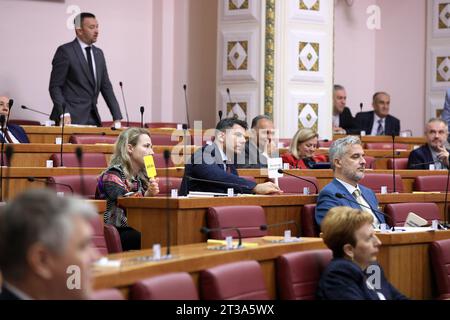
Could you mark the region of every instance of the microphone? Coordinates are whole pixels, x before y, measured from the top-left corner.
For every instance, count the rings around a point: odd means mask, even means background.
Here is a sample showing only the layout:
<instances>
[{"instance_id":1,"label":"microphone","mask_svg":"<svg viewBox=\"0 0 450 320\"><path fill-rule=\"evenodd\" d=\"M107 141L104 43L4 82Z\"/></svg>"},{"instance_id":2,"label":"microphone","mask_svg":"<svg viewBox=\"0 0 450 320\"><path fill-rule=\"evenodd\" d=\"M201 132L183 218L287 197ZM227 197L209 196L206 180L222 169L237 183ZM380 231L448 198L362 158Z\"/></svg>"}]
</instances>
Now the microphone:
<instances>
[{"instance_id":1,"label":"microphone","mask_svg":"<svg viewBox=\"0 0 450 320\"><path fill-rule=\"evenodd\" d=\"M9 99L8 106L9 104L9 106L6 122L6 128L8 128L8 125L10 117L11 110L14 103L14 100L13 99Z\"/></svg>"},{"instance_id":2,"label":"microphone","mask_svg":"<svg viewBox=\"0 0 450 320\"><path fill-rule=\"evenodd\" d=\"M214 184L221 185L229 187L237 188L240 193L244 193L241 185L233 183L227 183L219 181L211 180L204 179L194 178L190 176L186 176L186 177L188 180ZM247 188L246 186L245 188Z\"/></svg>"},{"instance_id":3,"label":"microphone","mask_svg":"<svg viewBox=\"0 0 450 320\"><path fill-rule=\"evenodd\" d=\"M79 166L80 176L81 192L82 196L84 196L86 195L86 191L84 178L83 167L83 151L81 147L77 147L75 151Z\"/></svg>"},{"instance_id":4,"label":"microphone","mask_svg":"<svg viewBox=\"0 0 450 320\"><path fill-rule=\"evenodd\" d=\"M298 179L301 180L305 181L311 184L315 187L315 194L318 194L318 187L314 182L309 180L296 175L291 174L281 169L278 169L278 173L282 174L286 174L287 175Z\"/></svg>"},{"instance_id":5,"label":"microphone","mask_svg":"<svg viewBox=\"0 0 450 320\"><path fill-rule=\"evenodd\" d=\"M123 87L123 83L121 82L119 82L119 84L121 89L122 97L125 109L127 120L127 127L129 127L129 118L127 106L124 93Z\"/></svg>"},{"instance_id":6,"label":"microphone","mask_svg":"<svg viewBox=\"0 0 450 320\"><path fill-rule=\"evenodd\" d=\"M36 113L44 115L50 117L50 114L46 113L30 108L26 106L22 105L21 107L22 109L30 111Z\"/></svg>"},{"instance_id":7,"label":"microphone","mask_svg":"<svg viewBox=\"0 0 450 320\"><path fill-rule=\"evenodd\" d=\"M144 113L145 109L144 106L142 106L140 107L141 119L141 128L144 128Z\"/></svg>"},{"instance_id":8,"label":"microphone","mask_svg":"<svg viewBox=\"0 0 450 320\"><path fill-rule=\"evenodd\" d=\"M65 118L65 116L66 105L64 102L62 106L63 107L62 116L62 121L61 138L61 142L60 155L61 167L64 167L63 157L63 153L64 137Z\"/></svg>"},{"instance_id":9,"label":"microphone","mask_svg":"<svg viewBox=\"0 0 450 320\"><path fill-rule=\"evenodd\" d=\"M242 247L242 237L240 229L236 227L231 227L217 228L213 228L211 229L206 227L202 227L200 230L200 232L204 234L208 234L212 232L223 231L229 230L233 230L237 232L238 236L238 248Z\"/></svg>"},{"instance_id":10,"label":"microphone","mask_svg":"<svg viewBox=\"0 0 450 320\"><path fill-rule=\"evenodd\" d=\"M190 123L189 118L189 109L187 93L187 85L185 84L184 83L183 87L185 99L186 116L187 122L187 127L189 128Z\"/></svg>"},{"instance_id":11,"label":"microphone","mask_svg":"<svg viewBox=\"0 0 450 320\"><path fill-rule=\"evenodd\" d=\"M221 110L218 111L219 121L221 121L223 116L223 111Z\"/></svg>"},{"instance_id":12,"label":"microphone","mask_svg":"<svg viewBox=\"0 0 450 320\"><path fill-rule=\"evenodd\" d=\"M170 220L170 203L169 201L170 197L168 192L166 195L166 217L167 247L166 255L168 259L169 258L171 257L170 248L171 239L170 234L171 229ZM170 151L166 149L163 153L164 158L165 162L165 169L166 187L170 186L169 185L169 165Z\"/></svg>"},{"instance_id":13,"label":"microphone","mask_svg":"<svg viewBox=\"0 0 450 320\"><path fill-rule=\"evenodd\" d=\"M5 200L7 200L9 199L9 195L10 171L10 167L12 162L12 158L14 153L14 149L13 149L12 145L7 145L6 148L5 152L6 158L6 162L7 170L6 174L8 181L7 179L7 184L5 189Z\"/></svg>"},{"instance_id":14,"label":"microphone","mask_svg":"<svg viewBox=\"0 0 450 320\"><path fill-rule=\"evenodd\" d=\"M186 124L182 124L183 134L183 160L184 164L186 164L188 160L187 149L187 135L188 125Z\"/></svg>"},{"instance_id":15,"label":"microphone","mask_svg":"<svg viewBox=\"0 0 450 320\"><path fill-rule=\"evenodd\" d=\"M3 200L3 183L2 185L3 179L3 175L4 155L4 147L6 139L5 128L5 127L6 118L4 114L0 115L0 121L1 131L3 135L3 137L1 145L0 166L0 202L4 201Z\"/></svg>"},{"instance_id":16,"label":"microphone","mask_svg":"<svg viewBox=\"0 0 450 320\"><path fill-rule=\"evenodd\" d=\"M335 193L335 196L339 199L345 199L360 206L371 210L382 215L386 218L388 218L390 219L391 217L380 211L376 209L374 209L369 206L364 205L359 203L355 200L347 197L341 193ZM394 226L392 226L392 230L395 231ZM389 226L386 220L386 224L389 228Z\"/></svg>"},{"instance_id":17,"label":"microphone","mask_svg":"<svg viewBox=\"0 0 450 320\"><path fill-rule=\"evenodd\" d=\"M47 180L48 179L38 179L34 177L27 177L27 180L30 182L34 182L45 183L46 185L51 184L57 186L62 186L67 188L71 191L72 197L74 193L74 191L71 185L62 183L59 183Z\"/></svg>"},{"instance_id":18,"label":"microphone","mask_svg":"<svg viewBox=\"0 0 450 320\"><path fill-rule=\"evenodd\" d=\"M226 88L226 91L228 96L229 102L231 105L232 108L234 103L232 102L231 93L229 88Z\"/></svg>"},{"instance_id":19,"label":"microphone","mask_svg":"<svg viewBox=\"0 0 450 320\"><path fill-rule=\"evenodd\" d=\"M263 231L265 231L271 228L287 225L295 225L298 231L298 237L300 237L300 229L297 223L293 220L291 220L287 221L273 224L264 224L260 226L260 230Z\"/></svg>"},{"instance_id":20,"label":"microphone","mask_svg":"<svg viewBox=\"0 0 450 320\"><path fill-rule=\"evenodd\" d=\"M441 162L438 160L436 161L435 161L420 163L413 164L409 167L418 167L424 165L428 165L437 163Z\"/></svg>"},{"instance_id":21,"label":"microphone","mask_svg":"<svg viewBox=\"0 0 450 320\"><path fill-rule=\"evenodd\" d=\"M360 106L360 111L361 113L363 108L363 104L361 101Z\"/></svg>"},{"instance_id":22,"label":"microphone","mask_svg":"<svg viewBox=\"0 0 450 320\"><path fill-rule=\"evenodd\" d=\"M395 134L392 134L392 152L393 170L393 193L396 193L396 187L395 170L396 170L395 165Z\"/></svg>"}]
</instances>

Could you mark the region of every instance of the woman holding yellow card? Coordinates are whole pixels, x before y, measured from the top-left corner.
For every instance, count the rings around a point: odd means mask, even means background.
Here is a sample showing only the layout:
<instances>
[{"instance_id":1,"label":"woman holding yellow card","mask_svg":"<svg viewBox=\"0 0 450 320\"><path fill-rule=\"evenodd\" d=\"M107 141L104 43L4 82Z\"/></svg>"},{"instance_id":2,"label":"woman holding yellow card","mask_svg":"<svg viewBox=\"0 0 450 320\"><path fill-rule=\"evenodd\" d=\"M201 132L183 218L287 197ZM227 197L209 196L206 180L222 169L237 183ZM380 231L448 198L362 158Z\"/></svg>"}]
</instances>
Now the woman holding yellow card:
<instances>
[{"instance_id":1,"label":"woman holding yellow card","mask_svg":"<svg viewBox=\"0 0 450 320\"><path fill-rule=\"evenodd\" d=\"M159 193L158 180L147 176L144 157L154 154L152 147L151 138L149 133L146 129L138 128L129 128L121 133L116 143L114 153L112 157L108 168L99 176L96 194L96 199L103 199L107 201L107 207L104 216L104 222L115 226L118 230L121 239L122 247L124 251L140 249L141 236L140 232L128 226L125 211L117 206L117 198L122 196L143 197L150 197L155 196Z\"/></svg>"}]
</instances>

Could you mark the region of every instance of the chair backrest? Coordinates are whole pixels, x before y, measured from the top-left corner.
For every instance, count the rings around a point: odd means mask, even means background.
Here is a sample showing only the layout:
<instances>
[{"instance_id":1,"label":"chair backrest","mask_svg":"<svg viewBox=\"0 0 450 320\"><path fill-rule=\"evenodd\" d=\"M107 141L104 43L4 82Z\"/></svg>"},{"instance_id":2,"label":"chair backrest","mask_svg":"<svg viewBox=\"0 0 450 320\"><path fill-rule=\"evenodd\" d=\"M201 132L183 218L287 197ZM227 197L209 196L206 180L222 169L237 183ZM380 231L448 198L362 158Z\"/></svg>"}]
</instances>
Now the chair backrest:
<instances>
[{"instance_id":1,"label":"chair backrest","mask_svg":"<svg viewBox=\"0 0 450 320\"><path fill-rule=\"evenodd\" d=\"M376 169L376 161L375 157L369 156L364 156L365 162L366 160L366 165L365 167L369 169Z\"/></svg>"},{"instance_id":2,"label":"chair backrest","mask_svg":"<svg viewBox=\"0 0 450 320\"><path fill-rule=\"evenodd\" d=\"M106 289L95 291L91 294L90 299L91 300L125 300L123 295L122 294L119 289L115 288L108 288L110 289Z\"/></svg>"},{"instance_id":3,"label":"chair backrest","mask_svg":"<svg viewBox=\"0 0 450 320\"><path fill-rule=\"evenodd\" d=\"M359 183L364 186L371 189L376 193L381 193L381 186L386 186L389 193L391 193L394 191L393 184L394 186L393 179L393 174L384 174L366 173L363 179L361 179ZM403 193L403 183L400 175L395 175L396 192Z\"/></svg>"},{"instance_id":4,"label":"chair backrest","mask_svg":"<svg viewBox=\"0 0 450 320\"><path fill-rule=\"evenodd\" d=\"M320 233L320 228L317 224L315 217L315 214L316 204L308 204L304 205L301 211L301 236L306 237L318 237Z\"/></svg>"},{"instance_id":5,"label":"chair backrest","mask_svg":"<svg viewBox=\"0 0 450 320\"><path fill-rule=\"evenodd\" d=\"M128 124L126 120L127 119L121 121L122 128L123 127L136 127L140 128L141 126L141 122L134 122L130 121ZM112 121L105 121L103 122L102 123L102 127L112 127L114 126L114 122Z\"/></svg>"},{"instance_id":6,"label":"chair backrest","mask_svg":"<svg viewBox=\"0 0 450 320\"><path fill-rule=\"evenodd\" d=\"M112 225L108 224L104 224L103 226L104 230L104 236L106 243L107 250L109 254L118 253L124 252L123 251L120 236L118 231L116 227Z\"/></svg>"},{"instance_id":7,"label":"chair backrest","mask_svg":"<svg viewBox=\"0 0 450 320\"><path fill-rule=\"evenodd\" d=\"M279 297L284 300L315 300L318 284L323 271L332 259L332 252L328 249L324 249L322 250L310 250L285 254L279 257L276 262L276 276L277 280Z\"/></svg>"},{"instance_id":8,"label":"chair backrest","mask_svg":"<svg viewBox=\"0 0 450 320\"><path fill-rule=\"evenodd\" d=\"M415 178L414 185L414 191L433 192L445 192L446 188L447 176L445 175L439 175L435 176L419 176ZM450 180L449 182L449 191L450 189Z\"/></svg>"},{"instance_id":9,"label":"chair backrest","mask_svg":"<svg viewBox=\"0 0 450 320\"><path fill-rule=\"evenodd\" d=\"M386 142L387 143L381 142L375 142L373 143L366 143L365 145L367 150L392 150L392 143ZM396 143L395 142L394 147L395 150L400 149L408 150L409 149L408 144Z\"/></svg>"},{"instance_id":10,"label":"chair backrest","mask_svg":"<svg viewBox=\"0 0 450 320\"><path fill-rule=\"evenodd\" d=\"M153 156L154 161L156 169L157 168L165 168L166 166L164 156L162 153L155 153ZM172 157L170 157L168 163L170 168L174 166L173 160L172 162Z\"/></svg>"},{"instance_id":11,"label":"chair backrest","mask_svg":"<svg viewBox=\"0 0 450 320\"><path fill-rule=\"evenodd\" d=\"M169 177L168 180L168 185L167 182L166 177L162 176L161 176L158 183L159 189L159 194L157 195L162 196L171 195L171 189L175 189L179 190L180 186L181 186L182 178L178 177Z\"/></svg>"},{"instance_id":12,"label":"chair backrest","mask_svg":"<svg viewBox=\"0 0 450 320\"><path fill-rule=\"evenodd\" d=\"M117 139L117 136L100 135L72 135L69 140L69 143L76 144L115 144Z\"/></svg>"},{"instance_id":13,"label":"chair backrest","mask_svg":"<svg viewBox=\"0 0 450 320\"><path fill-rule=\"evenodd\" d=\"M387 222L391 227L392 225L399 226L403 226L406 220L409 213L413 212L421 217L426 220L430 223L434 220L440 220L440 214L439 207L434 203L397 203L393 204L386 204L384 211L388 217Z\"/></svg>"},{"instance_id":14,"label":"chair backrest","mask_svg":"<svg viewBox=\"0 0 450 320\"><path fill-rule=\"evenodd\" d=\"M74 194L82 196L89 199L94 199L97 185L97 175L83 175L83 181L78 174L73 176L53 176L48 178L48 183L49 187L53 188L57 192L64 192L66 195L71 193L69 186L73 189ZM84 189L83 191L82 184L82 180L84 183Z\"/></svg>"},{"instance_id":15,"label":"chair backrest","mask_svg":"<svg viewBox=\"0 0 450 320\"><path fill-rule=\"evenodd\" d=\"M264 210L261 206L224 206L220 207L209 207L206 218L208 228L214 229L215 228L220 228L235 227L239 229L243 238L256 237L261 237L267 235L267 230L261 231L259 226L266 224L266 220ZM214 231L209 234L209 237L213 239L224 239L228 236L235 238L239 237L236 230L222 230L220 231Z\"/></svg>"},{"instance_id":16,"label":"chair backrest","mask_svg":"<svg viewBox=\"0 0 450 320\"><path fill-rule=\"evenodd\" d=\"M396 158L395 161L395 169L401 170L405 170L408 169L408 158ZM394 163L393 159L388 159L387 166L388 169L393 169L394 167Z\"/></svg>"},{"instance_id":17,"label":"chair backrest","mask_svg":"<svg viewBox=\"0 0 450 320\"><path fill-rule=\"evenodd\" d=\"M38 121L33 120L15 119L11 119L7 121L9 122L7 123L12 124L20 125L35 126L39 126L42 124Z\"/></svg>"},{"instance_id":18,"label":"chair backrest","mask_svg":"<svg viewBox=\"0 0 450 320\"><path fill-rule=\"evenodd\" d=\"M318 146L320 148L330 148L333 142L332 140L320 140L319 139L317 147Z\"/></svg>"},{"instance_id":19,"label":"chair backrest","mask_svg":"<svg viewBox=\"0 0 450 320\"><path fill-rule=\"evenodd\" d=\"M199 300L197 289L189 273L183 272L179 273L170 273L138 281L130 288L130 299L135 300Z\"/></svg>"},{"instance_id":20,"label":"chair backrest","mask_svg":"<svg viewBox=\"0 0 450 320\"><path fill-rule=\"evenodd\" d=\"M302 178L307 180L311 182L304 181L290 176L284 176L278 179L280 189L285 193L290 193L303 194L304 187L308 187L311 194L314 194L316 191L315 185L318 189L318 181L316 177L310 177L302 176Z\"/></svg>"},{"instance_id":21,"label":"chair backrest","mask_svg":"<svg viewBox=\"0 0 450 320\"><path fill-rule=\"evenodd\" d=\"M97 249L102 256L107 255L108 251L104 235L103 222L100 216L98 216L91 219L90 220L91 225L93 229L93 244Z\"/></svg>"},{"instance_id":22,"label":"chair backrest","mask_svg":"<svg viewBox=\"0 0 450 320\"><path fill-rule=\"evenodd\" d=\"M444 240L436 241L431 244L430 249L430 254L431 262L434 273L435 280L437 289L438 290L439 298L444 299L450 299L450 239L446 239Z\"/></svg>"},{"instance_id":23,"label":"chair backrest","mask_svg":"<svg viewBox=\"0 0 450 320\"><path fill-rule=\"evenodd\" d=\"M177 128L178 124L182 124L181 123L169 122L151 122L149 123L145 123L145 127L148 128Z\"/></svg>"},{"instance_id":24,"label":"chair backrest","mask_svg":"<svg viewBox=\"0 0 450 320\"><path fill-rule=\"evenodd\" d=\"M105 156L103 153L83 153L83 167L92 168L106 168L107 164ZM79 167L79 163L77 157L74 153L63 153L63 165L66 167ZM61 158L59 153L54 153L50 158L53 162L54 167L61 167Z\"/></svg>"},{"instance_id":25,"label":"chair backrest","mask_svg":"<svg viewBox=\"0 0 450 320\"><path fill-rule=\"evenodd\" d=\"M251 260L252 261L242 261L221 265L205 270L201 271L200 276L200 286L201 296L203 300L269 300L269 295L264 280L263 274L259 262Z\"/></svg>"},{"instance_id":26,"label":"chair backrest","mask_svg":"<svg viewBox=\"0 0 450 320\"><path fill-rule=\"evenodd\" d=\"M156 146L160 145L165 146L172 146L176 145L180 143L179 136L174 136L174 140L172 140L172 136L169 134L151 134L151 140L153 145Z\"/></svg>"}]
</instances>

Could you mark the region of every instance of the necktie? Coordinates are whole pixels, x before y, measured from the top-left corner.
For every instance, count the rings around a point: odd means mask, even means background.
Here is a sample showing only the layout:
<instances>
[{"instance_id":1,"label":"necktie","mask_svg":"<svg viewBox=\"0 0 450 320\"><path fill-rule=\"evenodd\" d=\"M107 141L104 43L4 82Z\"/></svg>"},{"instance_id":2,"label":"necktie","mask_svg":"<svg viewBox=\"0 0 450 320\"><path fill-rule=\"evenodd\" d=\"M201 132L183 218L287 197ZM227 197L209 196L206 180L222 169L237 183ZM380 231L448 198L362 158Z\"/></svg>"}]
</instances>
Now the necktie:
<instances>
[{"instance_id":1,"label":"necktie","mask_svg":"<svg viewBox=\"0 0 450 320\"><path fill-rule=\"evenodd\" d=\"M377 136L379 136L384 135L384 131L382 121L383 123L382 119L379 119L378 121Z\"/></svg>"},{"instance_id":2,"label":"necktie","mask_svg":"<svg viewBox=\"0 0 450 320\"><path fill-rule=\"evenodd\" d=\"M362 197L361 192L359 189L356 189L352 194L355 198L357 202L361 205L361 209L371 214L374 218L374 226L377 226L379 222L378 223L378 219L375 215L372 210L366 207L368 205L366 204L365 204Z\"/></svg>"},{"instance_id":3,"label":"necktie","mask_svg":"<svg viewBox=\"0 0 450 320\"><path fill-rule=\"evenodd\" d=\"M92 78L94 85L96 82L94 72L92 57L91 52L92 47L87 47L85 48L86 52L87 58L90 74Z\"/></svg>"},{"instance_id":4,"label":"necktie","mask_svg":"<svg viewBox=\"0 0 450 320\"><path fill-rule=\"evenodd\" d=\"M4 132L5 141L8 143L13 143L13 142L8 132L8 130L6 127L4 131L3 134Z\"/></svg>"}]
</instances>

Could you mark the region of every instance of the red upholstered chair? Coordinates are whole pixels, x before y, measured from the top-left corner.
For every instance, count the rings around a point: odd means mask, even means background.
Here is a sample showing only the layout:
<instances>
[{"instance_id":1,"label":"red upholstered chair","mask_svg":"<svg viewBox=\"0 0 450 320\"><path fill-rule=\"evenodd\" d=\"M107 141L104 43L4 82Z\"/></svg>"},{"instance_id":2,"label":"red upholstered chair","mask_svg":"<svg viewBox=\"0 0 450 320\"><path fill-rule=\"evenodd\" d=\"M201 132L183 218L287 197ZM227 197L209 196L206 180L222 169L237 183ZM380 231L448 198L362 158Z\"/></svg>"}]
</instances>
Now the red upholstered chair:
<instances>
[{"instance_id":1,"label":"red upholstered chair","mask_svg":"<svg viewBox=\"0 0 450 320\"><path fill-rule=\"evenodd\" d=\"M381 193L381 186L387 186L388 192L391 193L393 192L393 178L392 174L384 174L366 173L363 179L361 179L359 183L364 186L371 189L376 193ZM396 187L396 192L403 193L403 185L402 180L400 175L395 175Z\"/></svg>"},{"instance_id":2,"label":"red upholstered chair","mask_svg":"<svg viewBox=\"0 0 450 320\"><path fill-rule=\"evenodd\" d=\"M364 149L373 150L392 150L392 143L389 143L378 142L374 143L366 143L366 148ZM407 144L397 143L394 144L394 149L396 150L400 149L407 150L409 149Z\"/></svg>"},{"instance_id":3,"label":"red upholstered chair","mask_svg":"<svg viewBox=\"0 0 450 320\"><path fill-rule=\"evenodd\" d=\"M318 181L316 177L309 177L303 176L302 178L312 182L311 183L289 176L284 176L278 179L280 189L285 193L290 193L303 194L303 189L304 187L308 187L312 195L316 192L315 185L318 189Z\"/></svg>"},{"instance_id":4,"label":"red upholstered chair","mask_svg":"<svg viewBox=\"0 0 450 320\"><path fill-rule=\"evenodd\" d=\"M415 191L432 192L445 192L446 188L447 175L439 175L437 176L420 176L416 177L414 184L414 187L413 187ZM450 189L450 182L449 184L449 191Z\"/></svg>"},{"instance_id":5,"label":"red upholstered chair","mask_svg":"<svg viewBox=\"0 0 450 320\"><path fill-rule=\"evenodd\" d=\"M269 295L264 280L263 274L259 262L251 260L252 261L243 261L220 265L200 272L200 280L201 296L203 300L270 300Z\"/></svg>"},{"instance_id":6,"label":"red upholstered chair","mask_svg":"<svg viewBox=\"0 0 450 320\"><path fill-rule=\"evenodd\" d=\"M73 176L53 176L48 178L48 183L49 187L53 188L57 192L63 192L66 194L71 194L71 190L68 186L72 188L74 194L82 196L89 199L94 199L97 185L97 175L83 175L84 187L84 193L81 185L81 179L79 175L75 175Z\"/></svg>"},{"instance_id":7,"label":"red upholstered chair","mask_svg":"<svg viewBox=\"0 0 450 320\"><path fill-rule=\"evenodd\" d=\"M177 128L178 124L182 124L181 123L169 122L152 122L148 123L145 123L145 128Z\"/></svg>"},{"instance_id":8,"label":"red upholstered chair","mask_svg":"<svg viewBox=\"0 0 450 320\"><path fill-rule=\"evenodd\" d=\"M366 161L366 166L364 166L368 169L376 169L375 157L369 156L364 156L364 158Z\"/></svg>"},{"instance_id":9,"label":"red upholstered chair","mask_svg":"<svg viewBox=\"0 0 450 320\"><path fill-rule=\"evenodd\" d=\"M395 161L395 169L398 170L404 170L408 169L408 158L396 158ZM393 169L394 165L393 166L394 162L393 159L388 159L387 166L388 169Z\"/></svg>"},{"instance_id":10,"label":"red upholstered chair","mask_svg":"<svg viewBox=\"0 0 450 320\"><path fill-rule=\"evenodd\" d=\"M207 227L211 229L233 227L239 228L242 238L258 237L267 236L267 230L261 231L259 226L266 224L266 220L264 210L261 206L223 206L221 207L209 207L206 218L207 222ZM224 239L228 236L235 238L239 237L236 230L222 230L211 232L208 236L212 239Z\"/></svg>"},{"instance_id":11,"label":"red upholstered chair","mask_svg":"<svg viewBox=\"0 0 450 320\"><path fill-rule=\"evenodd\" d=\"M106 168L107 164L105 156L103 153L83 153L83 167L92 168ZM64 167L79 167L79 163L77 158L74 153L63 153L63 163ZM53 162L54 167L61 167L61 158L59 153L56 154L52 154L50 158Z\"/></svg>"},{"instance_id":12,"label":"red upholstered chair","mask_svg":"<svg viewBox=\"0 0 450 320\"><path fill-rule=\"evenodd\" d=\"M22 125L29 126L39 126L42 124L38 121L32 120L14 119L10 119L8 122L10 124Z\"/></svg>"},{"instance_id":13,"label":"red upholstered chair","mask_svg":"<svg viewBox=\"0 0 450 320\"><path fill-rule=\"evenodd\" d=\"M319 140L318 143L318 147L321 148L330 148L332 143L334 142L331 140Z\"/></svg>"},{"instance_id":14,"label":"red upholstered chair","mask_svg":"<svg viewBox=\"0 0 450 320\"><path fill-rule=\"evenodd\" d=\"M122 127L136 127L140 128L141 126L141 122L134 122L130 121L128 124L126 120L121 120L121 123ZM106 121L102 122L102 127L113 127L114 123L113 121Z\"/></svg>"},{"instance_id":15,"label":"red upholstered chair","mask_svg":"<svg viewBox=\"0 0 450 320\"><path fill-rule=\"evenodd\" d=\"M72 135L69 140L69 143L76 144L115 144L117 139L117 136L97 135Z\"/></svg>"},{"instance_id":16,"label":"red upholstered chair","mask_svg":"<svg viewBox=\"0 0 450 320\"><path fill-rule=\"evenodd\" d=\"M384 209L385 213L389 216L387 223L391 226L393 225L398 226L403 226L408 216L409 212L413 212L421 217L426 220L430 223L434 220L440 220L440 214L439 207L434 203L396 203L394 204L387 204Z\"/></svg>"},{"instance_id":17,"label":"red upholstered chair","mask_svg":"<svg viewBox=\"0 0 450 320\"><path fill-rule=\"evenodd\" d=\"M450 239L444 239L446 240L434 241L430 246L430 255L432 267L434 272L434 276L437 289L438 297L440 299L450 299Z\"/></svg>"},{"instance_id":18,"label":"red upholstered chair","mask_svg":"<svg viewBox=\"0 0 450 320\"><path fill-rule=\"evenodd\" d=\"M157 168L165 168L166 166L164 156L162 153L155 153L153 156L154 161L156 169ZM169 161L169 167L173 167L174 165L173 160L172 162L172 157L170 157L168 163Z\"/></svg>"},{"instance_id":19,"label":"red upholstered chair","mask_svg":"<svg viewBox=\"0 0 450 320\"><path fill-rule=\"evenodd\" d=\"M119 289L113 288L108 288L110 289L106 289L95 291L91 294L90 299L91 300L125 300L123 295L122 294Z\"/></svg>"},{"instance_id":20,"label":"red upholstered chair","mask_svg":"<svg viewBox=\"0 0 450 320\"><path fill-rule=\"evenodd\" d=\"M189 273L183 272L178 273L171 273L153 277L136 282L130 289L130 299L135 300L199 300L197 289Z\"/></svg>"},{"instance_id":21,"label":"red upholstered chair","mask_svg":"<svg viewBox=\"0 0 450 320\"><path fill-rule=\"evenodd\" d=\"M93 229L93 244L97 249L102 256L107 255L108 253L107 247L104 235L103 223L100 217L101 216L99 216L89 220Z\"/></svg>"},{"instance_id":22,"label":"red upholstered chair","mask_svg":"<svg viewBox=\"0 0 450 320\"><path fill-rule=\"evenodd\" d=\"M328 249L324 249L322 250L310 250L285 254L279 257L276 262L276 273L279 297L284 300L315 300L316 292L321 275L323 271L332 259L332 252Z\"/></svg>"},{"instance_id":23,"label":"red upholstered chair","mask_svg":"<svg viewBox=\"0 0 450 320\"><path fill-rule=\"evenodd\" d=\"M179 141L180 136L177 135L173 137L173 141L172 139L172 135L168 134L151 134L151 139L153 146L160 146L158 145L167 146L172 146L176 145L180 143L180 139Z\"/></svg>"},{"instance_id":24,"label":"red upholstered chair","mask_svg":"<svg viewBox=\"0 0 450 320\"><path fill-rule=\"evenodd\" d=\"M123 252L122 246L119 233L115 226L109 224L105 224L103 225L104 231L104 236L106 243L107 250L109 254L118 253Z\"/></svg>"},{"instance_id":25,"label":"red upholstered chair","mask_svg":"<svg viewBox=\"0 0 450 320\"><path fill-rule=\"evenodd\" d=\"M301 236L306 237L319 237L320 233L320 228L317 224L315 218L315 214L316 204L308 204L304 205L301 211Z\"/></svg>"},{"instance_id":26,"label":"red upholstered chair","mask_svg":"<svg viewBox=\"0 0 450 320\"><path fill-rule=\"evenodd\" d=\"M176 177L169 177L168 180L169 180L167 185L167 182L166 177L160 175L158 184L159 186L159 192L158 196L162 196L171 195L171 191L172 189L176 189L178 190L181 184L182 178Z\"/></svg>"}]
</instances>

